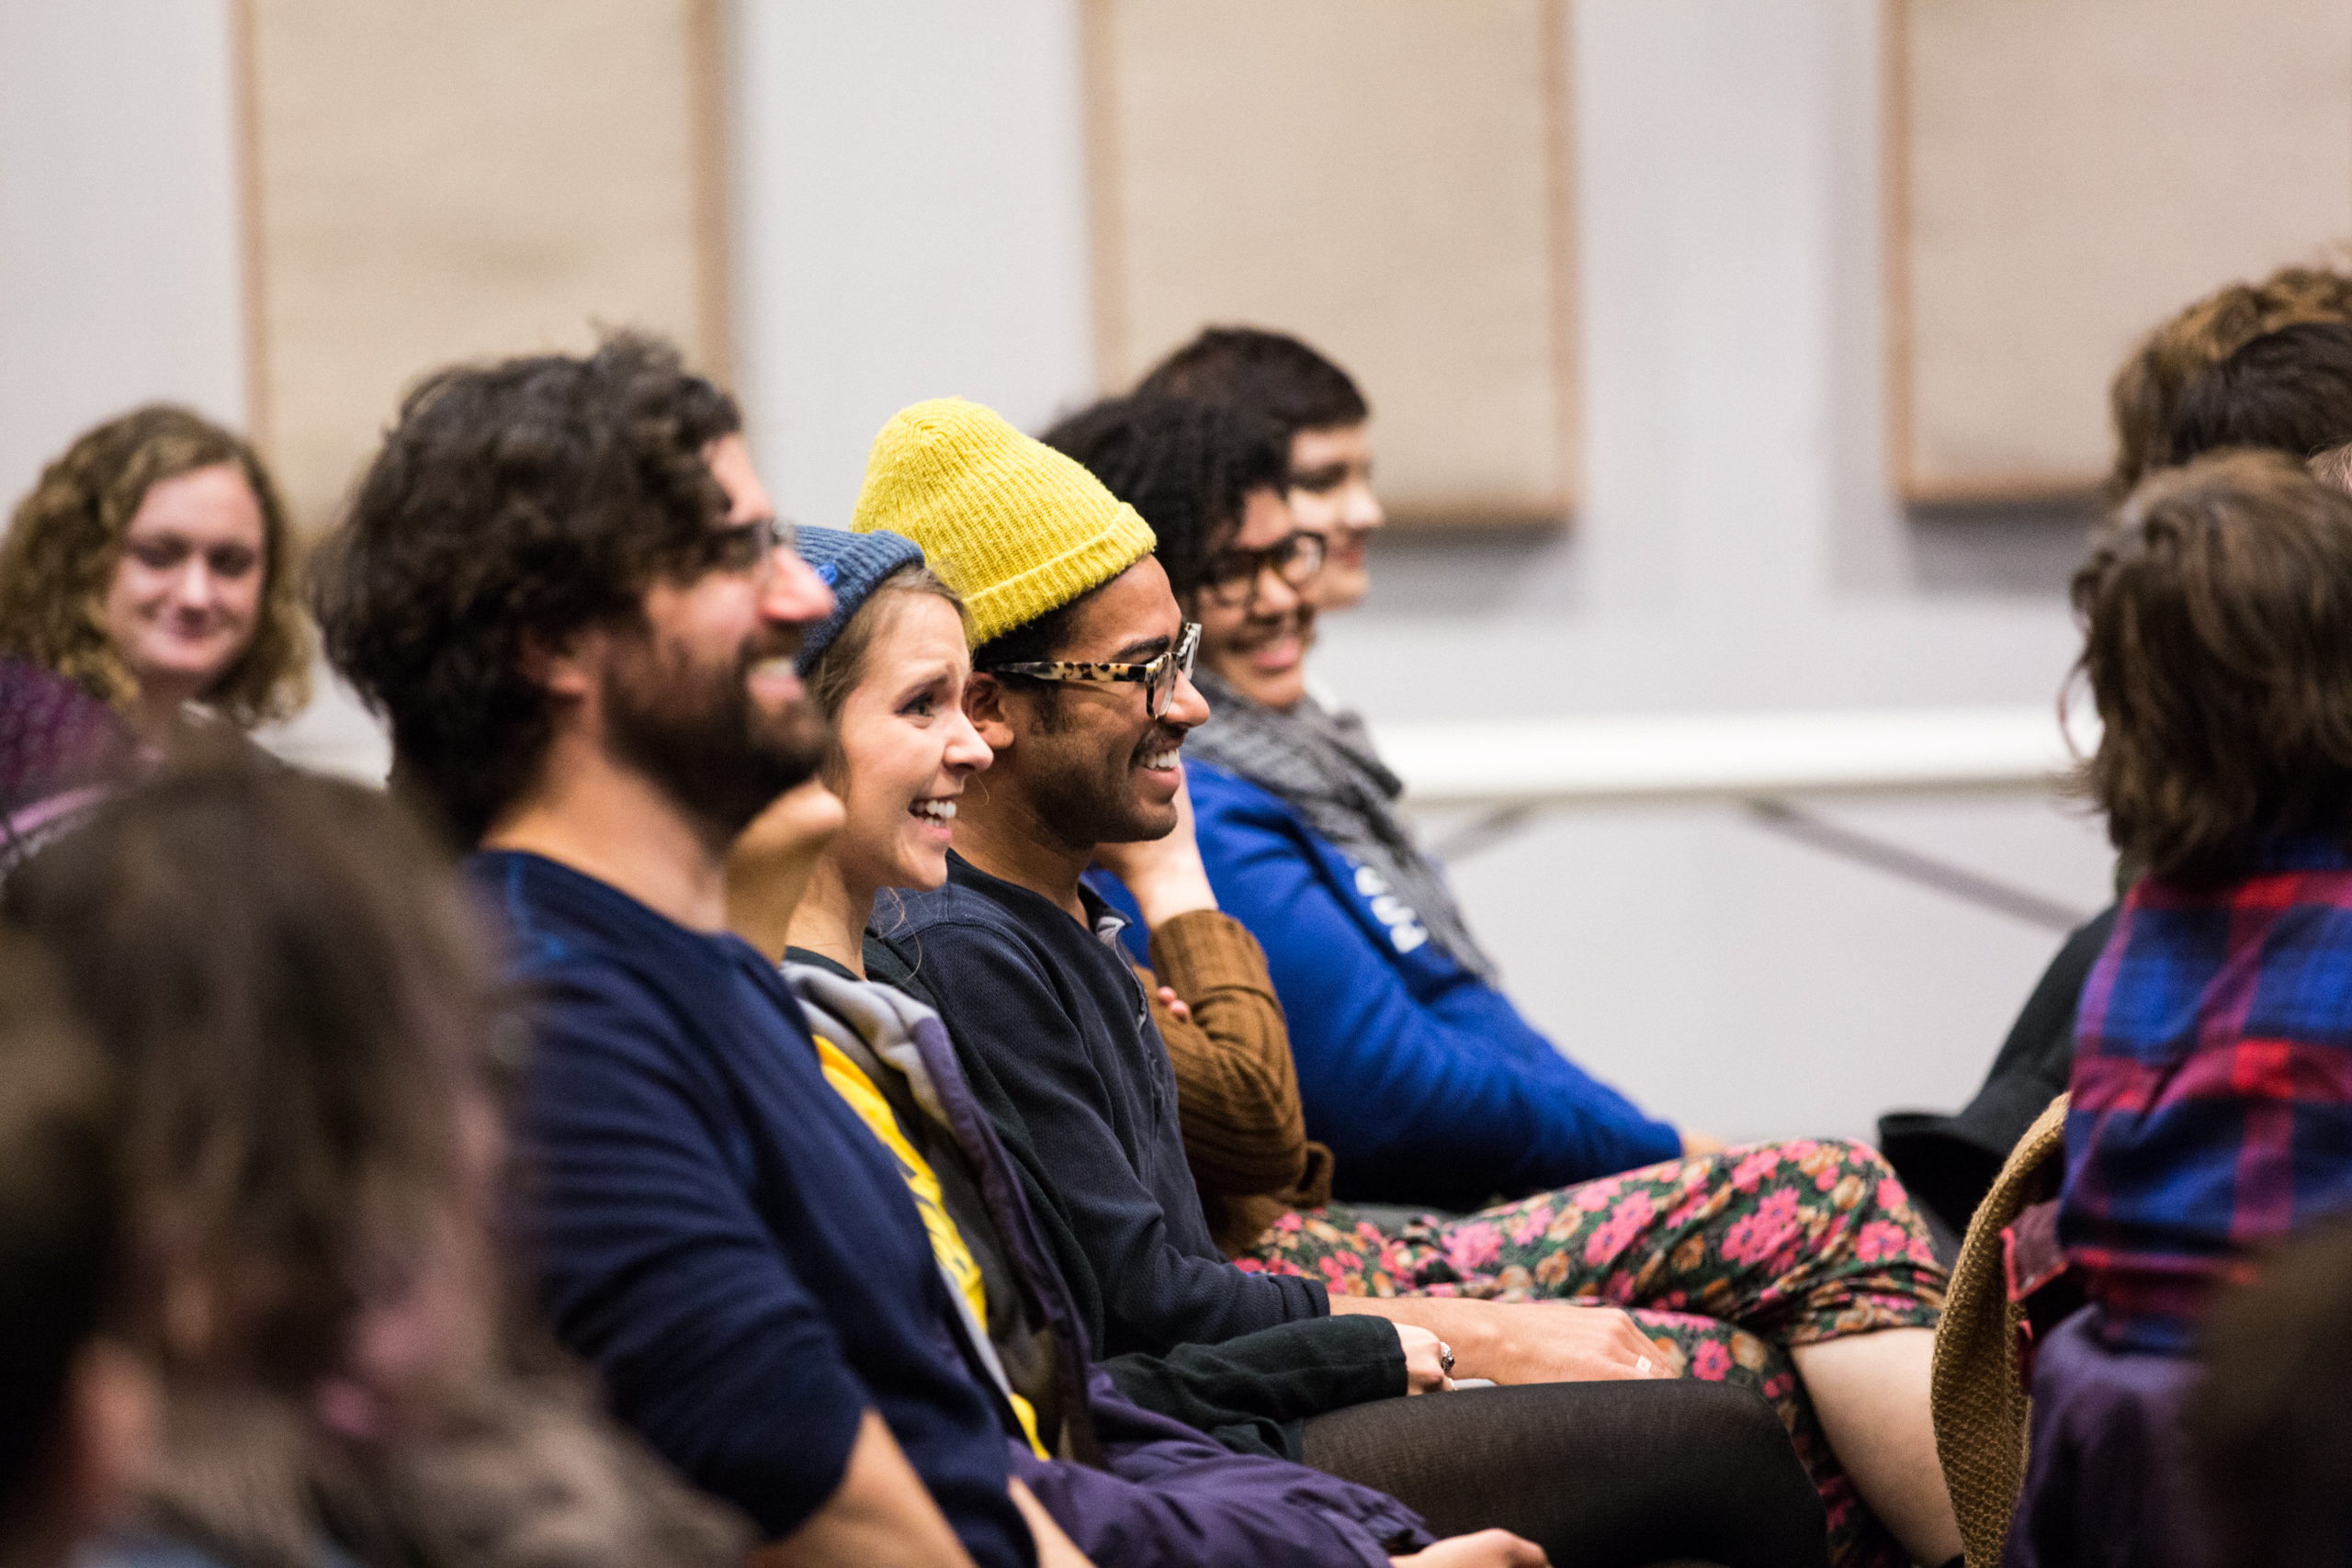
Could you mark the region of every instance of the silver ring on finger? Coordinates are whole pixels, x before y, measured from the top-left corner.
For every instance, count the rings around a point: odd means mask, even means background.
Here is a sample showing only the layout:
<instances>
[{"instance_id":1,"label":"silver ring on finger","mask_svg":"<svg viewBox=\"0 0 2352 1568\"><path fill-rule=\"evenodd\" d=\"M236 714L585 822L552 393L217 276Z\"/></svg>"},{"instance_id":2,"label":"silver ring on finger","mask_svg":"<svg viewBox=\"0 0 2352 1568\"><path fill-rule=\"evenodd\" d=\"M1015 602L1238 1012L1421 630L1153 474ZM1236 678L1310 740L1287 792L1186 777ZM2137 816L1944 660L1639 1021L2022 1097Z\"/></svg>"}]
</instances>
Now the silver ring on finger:
<instances>
[{"instance_id":1,"label":"silver ring on finger","mask_svg":"<svg viewBox=\"0 0 2352 1568\"><path fill-rule=\"evenodd\" d=\"M1445 1342L1440 1341L1440 1357L1442 1371L1444 1375L1450 1377L1454 1369L1455 1358L1453 1353Z\"/></svg>"},{"instance_id":2,"label":"silver ring on finger","mask_svg":"<svg viewBox=\"0 0 2352 1568\"><path fill-rule=\"evenodd\" d=\"M1634 1369L1639 1373L1645 1375L1651 1374L1653 1368L1653 1363L1651 1358L1645 1354L1638 1357Z\"/></svg>"}]
</instances>

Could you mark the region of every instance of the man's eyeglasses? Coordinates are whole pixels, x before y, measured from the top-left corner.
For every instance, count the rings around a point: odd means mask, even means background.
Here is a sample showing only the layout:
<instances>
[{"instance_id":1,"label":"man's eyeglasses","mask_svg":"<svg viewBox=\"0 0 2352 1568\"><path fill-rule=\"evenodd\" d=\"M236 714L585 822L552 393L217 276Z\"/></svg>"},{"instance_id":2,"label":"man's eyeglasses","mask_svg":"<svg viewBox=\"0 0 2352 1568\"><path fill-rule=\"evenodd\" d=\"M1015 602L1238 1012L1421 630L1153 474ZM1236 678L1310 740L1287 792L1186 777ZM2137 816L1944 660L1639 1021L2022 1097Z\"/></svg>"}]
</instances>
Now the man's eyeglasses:
<instances>
[{"instance_id":1,"label":"man's eyeglasses","mask_svg":"<svg viewBox=\"0 0 2352 1568\"><path fill-rule=\"evenodd\" d=\"M790 519L775 517L738 524L725 524L707 531L699 542L692 563L698 571L748 574L762 569L775 555L797 553L797 528Z\"/></svg>"},{"instance_id":2,"label":"man's eyeglasses","mask_svg":"<svg viewBox=\"0 0 2352 1568\"><path fill-rule=\"evenodd\" d=\"M1303 590L1316 581L1326 562L1328 545L1322 534L1303 530L1294 532L1263 549L1226 551L1209 559L1203 579L1204 590L1216 604L1229 608L1246 604L1253 595L1261 575L1270 568L1289 586Z\"/></svg>"},{"instance_id":3,"label":"man's eyeglasses","mask_svg":"<svg viewBox=\"0 0 2352 1568\"><path fill-rule=\"evenodd\" d=\"M1050 681L1106 683L1136 682L1147 684L1147 715L1157 721L1170 710L1179 677L1192 675L1201 631L1199 623L1185 622L1172 649L1146 663L1060 660L1014 662L992 667L978 672L1013 675Z\"/></svg>"}]
</instances>

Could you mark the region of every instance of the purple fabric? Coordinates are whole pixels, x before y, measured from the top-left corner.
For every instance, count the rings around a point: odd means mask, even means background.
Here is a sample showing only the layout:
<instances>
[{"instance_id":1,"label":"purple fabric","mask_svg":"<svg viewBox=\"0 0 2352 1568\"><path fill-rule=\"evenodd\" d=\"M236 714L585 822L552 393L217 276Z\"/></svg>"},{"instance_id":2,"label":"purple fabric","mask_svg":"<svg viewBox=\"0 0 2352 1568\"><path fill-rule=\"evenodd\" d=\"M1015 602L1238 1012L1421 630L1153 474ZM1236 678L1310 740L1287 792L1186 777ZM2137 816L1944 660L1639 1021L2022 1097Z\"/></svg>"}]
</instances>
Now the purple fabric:
<instances>
[{"instance_id":1,"label":"purple fabric","mask_svg":"<svg viewBox=\"0 0 2352 1568\"><path fill-rule=\"evenodd\" d=\"M1012 1163L970 1090L944 1027L934 1016L917 1021L911 1032L952 1133L978 1169L982 1190L1013 1260L1054 1333L1065 1388L1085 1387L1087 1398L1064 1401L1073 1450L1099 1453L1101 1466L1037 1460L1023 1442L1008 1439L1012 1468L1091 1560L1127 1568L1168 1568L1213 1562L1328 1564L1351 1561L1383 1568L1389 1550L1412 1551L1430 1540L1416 1514L1380 1493L1289 1462L1236 1454L1190 1427L1126 1400L1092 1359L1079 1314L1035 1226Z\"/></svg>"},{"instance_id":2,"label":"purple fabric","mask_svg":"<svg viewBox=\"0 0 2352 1568\"><path fill-rule=\"evenodd\" d=\"M2103 1341L2102 1309L2094 1303L2066 1319L2041 1344L2033 1374L2030 1466L2003 1559L2004 1568L2211 1568L2212 1560L2195 1506L2180 1414L2199 1374L2196 1363L2183 1357L2111 1350Z\"/></svg>"},{"instance_id":3,"label":"purple fabric","mask_svg":"<svg viewBox=\"0 0 2352 1568\"><path fill-rule=\"evenodd\" d=\"M1106 1470L1038 1460L1023 1443L1012 1442L1012 1467L1092 1562L1126 1568L1197 1568L1204 1564L1361 1564L1363 1568L1386 1568L1389 1549L1408 1552L1430 1542L1417 1516L1386 1495L1286 1461L1237 1454L1178 1421L1138 1407L1118 1393L1105 1371L1090 1368L1087 1402L1104 1448Z\"/></svg>"},{"instance_id":4,"label":"purple fabric","mask_svg":"<svg viewBox=\"0 0 2352 1568\"><path fill-rule=\"evenodd\" d=\"M2120 919L2085 987L2077 1021L2060 1234L2092 1300L2105 1305L2108 1343L2118 1348L2186 1353L2199 1303L2212 1282L2240 1276L2248 1251L2352 1201L2352 857L2335 840L2316 835L2276 838L2260 846L2245 879L2207 891L2189 892L2143 877L2127 895Z\"/></svg>"},{"instance_id":5,"label":"purple fabric","mask_svg":"<svg viewBox=\"0 0 2352 1568\"><path fill-rule=\"evenodd\" d=\"M139 748L129 730L107 705L69 679L44 667L13 658L0 657L0 875L98 802L135 766Z\"/></svg>"}]
</instances>

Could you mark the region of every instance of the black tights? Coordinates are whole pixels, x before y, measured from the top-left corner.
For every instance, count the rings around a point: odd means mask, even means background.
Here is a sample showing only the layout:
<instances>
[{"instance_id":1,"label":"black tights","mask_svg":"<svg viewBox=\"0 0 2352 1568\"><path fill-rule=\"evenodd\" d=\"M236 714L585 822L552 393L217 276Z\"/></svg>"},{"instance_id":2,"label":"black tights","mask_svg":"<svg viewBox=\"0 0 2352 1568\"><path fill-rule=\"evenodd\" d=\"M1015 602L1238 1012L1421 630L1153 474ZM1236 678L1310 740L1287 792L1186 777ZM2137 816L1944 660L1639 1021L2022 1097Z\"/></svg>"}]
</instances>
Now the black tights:
<instances>
[{"instance_id":1,"label":"black tights","mask_svg":"<svg viewBox=\"0 0 2352 1568\"><path fill-rule=\"evenodd\" d=\"M1305 1427L1305 1461L1317 1470L1387 1493L1420 1513L1439 1538L1501 1526L1544 1547L1554 1563L1584 1568L1636 1568L1666 1560L1696 1559L1731 1568L1826 1568L1824 1508L1774 1412L1747 1390L1689 1380L1517 1385L1384 1400L1315 1417Z\"/></svg>"}]
</instances>

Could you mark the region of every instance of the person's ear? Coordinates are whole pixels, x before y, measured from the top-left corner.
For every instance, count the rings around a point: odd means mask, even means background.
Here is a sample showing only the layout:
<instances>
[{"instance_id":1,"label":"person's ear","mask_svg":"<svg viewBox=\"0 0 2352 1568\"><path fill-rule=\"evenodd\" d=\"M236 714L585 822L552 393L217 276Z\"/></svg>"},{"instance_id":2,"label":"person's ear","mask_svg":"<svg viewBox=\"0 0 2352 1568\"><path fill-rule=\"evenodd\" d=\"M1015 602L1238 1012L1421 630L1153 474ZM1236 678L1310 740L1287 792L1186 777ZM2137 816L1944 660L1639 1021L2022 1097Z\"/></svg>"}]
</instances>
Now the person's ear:
<instances>
[{"instance_id":1,"label":"person's ear","mask_svg":"<svg viewBox=\"0 0 2352 1568\"><path fill-rule=\"evenodd\" d=\"M584 627L556 638L528 629L523 634L520 664L525 677L552 695L580 698L596 688L604 641L602 632Z\"/></svg>"},{"instance_id":2,"label":"person's ear","mask_svg":"<svg viewBox=\"0 0 2352 1568\"><path fill-rule=\"evenodd\" d=\"M986 671L975 671L966 682L963 694L963 710L974 728L1000 760L1013 744L1016 734L1012 709L1017 700L1001 681Z\"/></svg>"}]
</instances>

